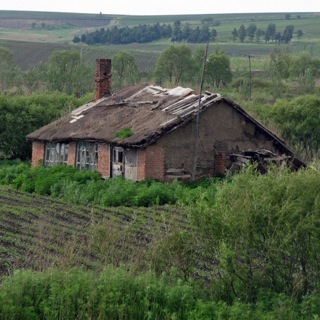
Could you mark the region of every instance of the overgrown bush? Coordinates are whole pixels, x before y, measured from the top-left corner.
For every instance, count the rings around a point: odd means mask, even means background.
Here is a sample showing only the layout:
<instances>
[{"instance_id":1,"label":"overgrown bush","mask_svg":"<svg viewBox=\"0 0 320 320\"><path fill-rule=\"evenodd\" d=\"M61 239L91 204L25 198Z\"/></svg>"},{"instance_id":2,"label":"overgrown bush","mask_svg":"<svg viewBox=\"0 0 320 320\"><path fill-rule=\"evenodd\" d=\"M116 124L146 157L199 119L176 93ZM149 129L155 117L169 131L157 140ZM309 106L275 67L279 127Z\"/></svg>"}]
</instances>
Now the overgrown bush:
<instances>
[{"instance_id":1,"label":"overgrown bush","mask_svg":"<svg viewBox=\"0 0 320 320\"><path fill-rule=\"evenodd\" d=\"M11 97L0 95L0 157L15 159L30 159L31 155L31 143L26 141L26 135L56 119L67 112L84 103L89 97L85 96L80 99L60 93L53 93L49 94L36 94L29 96L19 96Z\"/></svg>"},{"instance_id":2,"label":"overgrown bush","mask_svg":"<svg viewBox=\"0 0 320 320\"><path fill-rule=\"evenodd\" d=\"M320 262L320 172L313 169L301 170L297 172L290 172L284 169L275 169L264 175L258 174L254 167L250 167L242 173L225 182L217 192L215 205L211 208L204 202L198 202L193 209L193 217L203 244L203 248L211 259L213 274L212 281L215 285L216 295L226 300L232 301L236 299L252 302L256 301L259 290L269 290L299 298L318 291L320 280L318 269Z\"/></svg>"},{"instance_id":3,"label":"overgrown bush","mask_svg":"<svg viewBox=\"0 0 320 320\"><path fill-rule=\"evenodd\" d=\"M39 166L31 169L29 165L21 163L17 166L0 166L0 184L9 185L18 190L31 193L59 198L69 203L83 205L97 205L105 207L114 206L147 206L171 204L179 204L190 205L201 199L213 205L219 179L207 179L201 182L189 184L183 183L176 181L172 183L164 183L150 179L139 182L135 182L118 177L106 180L102 180L98 173L86 170L81 171L74 167L63 165L59 165L52 167L47 167Z\"/></svg>"},{"instance_id":4,"label":"overgrown bush","mask_svg":"<svg viewBox=\"0 0 320 320\"><path fill-rule=\"evenodd\" d=\"M255 305L237 301L231 304L221 301L213 300L210 295L194 283L189 281L183 281L173 274L156 277L153 273L135 274L129 271L108 267L99 274L78 269L68 270L58 270L52 269L45 272L18 271L12 276L2 279L0 286L0 318L16 320L35 319L45 319L49 320L58 319L140 319L186 319L190 320L207 319L235 320L240 319L256 320L281 319L317 319L320 311L320 298L316 295L304 297L300 303L285 294L276 294L270 291L261 292Z\"/></svg>"}]
</instances>

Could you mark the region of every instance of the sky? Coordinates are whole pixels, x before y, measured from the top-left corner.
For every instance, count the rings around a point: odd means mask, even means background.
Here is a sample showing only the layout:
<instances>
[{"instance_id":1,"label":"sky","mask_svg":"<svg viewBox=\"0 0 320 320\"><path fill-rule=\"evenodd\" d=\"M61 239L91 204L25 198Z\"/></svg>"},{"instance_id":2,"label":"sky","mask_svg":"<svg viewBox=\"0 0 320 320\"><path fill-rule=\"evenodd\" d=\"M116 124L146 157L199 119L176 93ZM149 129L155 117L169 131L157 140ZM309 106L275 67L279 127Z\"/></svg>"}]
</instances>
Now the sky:
<instances>
[{"instance_id":1,"label":"sky","mask_svg":"<svg viewBox=\"0 0 320 320\"><path fill-rule=\"evenodd\" d=\"M271 12L320 12L320 0L230 0L137 0L44 0L0 0L0 10L35 11L64 12L87 13L119 14L134 15L156 15L199 14L236 13Z\"/></svg>"}]
</instances>

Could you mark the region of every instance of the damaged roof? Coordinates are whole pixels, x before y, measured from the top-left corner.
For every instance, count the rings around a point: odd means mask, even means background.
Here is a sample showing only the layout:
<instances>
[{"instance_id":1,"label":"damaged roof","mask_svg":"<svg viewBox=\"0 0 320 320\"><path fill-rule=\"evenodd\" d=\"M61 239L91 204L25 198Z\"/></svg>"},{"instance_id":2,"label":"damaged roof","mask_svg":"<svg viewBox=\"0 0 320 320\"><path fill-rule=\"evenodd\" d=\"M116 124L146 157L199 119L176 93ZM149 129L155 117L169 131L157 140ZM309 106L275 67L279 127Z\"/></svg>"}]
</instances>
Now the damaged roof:
<instances>
[{"instance_id":1,"label":"damaged roof","mask_svg":"<svg viewBox=\"0 0 320 320\"><path fill-rule=\"evenodd\" d=\"M226 103L240 113L261 130L275 140L287 152L292 153L281 139L259 123L231 100L216 94L206 92L200 96L193 89L179 87L168 89L157 86L145 84L141 84L123 89L111 96L89 102L74 110L69 114L47 125L28 135L27 139L31 140L52 141L85 140L99 141L126 146L139 147L144 147L152 143L165 134L174 130L195 118L200 104L200 113L206 109L222 102ZM131 128L132 135L124 139L118 138L117 133L126 128Z\"/></svg>"}]
</instances>

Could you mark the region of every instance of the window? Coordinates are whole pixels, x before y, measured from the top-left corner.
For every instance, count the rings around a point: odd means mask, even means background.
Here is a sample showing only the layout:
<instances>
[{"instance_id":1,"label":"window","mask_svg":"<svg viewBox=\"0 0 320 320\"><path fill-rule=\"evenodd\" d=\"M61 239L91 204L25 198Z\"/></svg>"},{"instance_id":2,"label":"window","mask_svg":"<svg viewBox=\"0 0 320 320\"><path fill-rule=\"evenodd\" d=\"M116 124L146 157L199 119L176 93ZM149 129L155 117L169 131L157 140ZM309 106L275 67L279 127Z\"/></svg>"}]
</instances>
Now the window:
<instances>
[{"instance_id":1,"label":"window","mask_svg":"<svg viewBox=\"0 0 320 320\"><path fill-rule=\"evenodd\" d=\"M77 153L76 164L78 168L83 169L88 169L93 171L98 169L98 144L96 143L82 141L77 144Z\"/></svg>"},{"instance_id":2,"label":"window","mask_svg":"<svg viewBox=\"0 0 320 320\"><path fill-rule=\"evenodd\" d=\"M123 148L119 147L114 147L113 150L113 162L118 163L122 163L123 161L123 155L124 151Z\"/></svg>"},{"instance_id":3,"label":"window","mask_svg":"<svg viewBox=\"0 0 320 320\"><path fill-rule=\"evenodd\" d=\"M68 143L56 143L48 142L47 144L46 142L45 155L45 165L48 166L53 166L57 164L62 163L67 164L68 158L68 151L69 147Z\"/></svg>"}]
</instances>

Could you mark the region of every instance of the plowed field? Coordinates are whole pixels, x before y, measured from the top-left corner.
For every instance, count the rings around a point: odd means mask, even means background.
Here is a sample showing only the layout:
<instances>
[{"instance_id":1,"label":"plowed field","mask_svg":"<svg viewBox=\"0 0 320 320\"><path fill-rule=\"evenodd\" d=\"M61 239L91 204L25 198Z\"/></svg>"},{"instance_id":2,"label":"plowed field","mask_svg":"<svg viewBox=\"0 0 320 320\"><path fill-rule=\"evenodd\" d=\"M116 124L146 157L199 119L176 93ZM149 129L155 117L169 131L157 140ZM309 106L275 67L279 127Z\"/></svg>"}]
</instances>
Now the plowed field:
<instances>
[{"instance_id":1,"label":"plowed field","mask_svg":"<svg viewBox=\"0 0 320 320\"><path fill-rule=\"evenodd\" d=\"M11 274L15 269L27 268L42 270L52 266L61 267L83 266L85 268L99 268L108 263L116 265L146 260L146 255L156 243L169 235L174 231L188 228L187 216L183 209L170 206L166 207L136 208L121 207L108 210L95 207L89 207L71 206L60 201L48 198L20 192L0 186L0 275Z\"/></svg>"}]
</instances>

